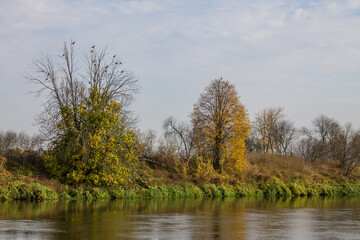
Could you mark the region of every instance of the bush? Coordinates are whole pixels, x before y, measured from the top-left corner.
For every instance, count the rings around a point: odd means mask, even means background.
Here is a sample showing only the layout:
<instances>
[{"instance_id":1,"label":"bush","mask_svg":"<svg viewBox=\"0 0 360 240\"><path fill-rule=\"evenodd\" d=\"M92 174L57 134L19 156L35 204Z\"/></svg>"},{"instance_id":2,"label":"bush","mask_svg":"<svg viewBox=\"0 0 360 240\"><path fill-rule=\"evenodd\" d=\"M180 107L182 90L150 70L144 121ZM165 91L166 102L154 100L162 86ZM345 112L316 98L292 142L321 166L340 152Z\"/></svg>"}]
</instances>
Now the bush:
<instances>
[{"instance_id":1,"label":"bush","mask_svg":"<svg viewBox=\"0 0 360 240\"><path fill-rule=\"evenodd\" d=\"M256 185L252 184L237 184L239 185L235 185L234 189L235 193L235 197L246 197L253 196L262 197L264 194L262 190L258 188L257 187Z\"/></svg>"},{"instance_id":2,"label":"bush","mask_svg":"<svg viewBox=\"0 0 360 240\"><path fill-rule=\"evenodd\" d=\"M71 198L71 200L86 200L86 194L84 194L84 189L80 187L78 188L73 188L69 189L67 193Z\"/></svg>"},{"instance_id":3,"label":"bush","mask_svg":"<svg viewBox=\"0 0 360 240\"><path fill-rule=\"evenodd\" d=\"M115 187L109 190L109 195L110 199L116 200L117 199L134 199L138 197L135 191L131 189L125 189L121 187Z\"/></svg>"},{"instance_id":4,"label":"bush","mask_svg":"<svg viewBox=\"0 0 360 240\"><path fill-rule=\"evenodd\" d=\"M194 185L186 184L184 187L184 191L185 193L187 198L198 199L198 198L202 198L204 195L203 191L198 187Z\"/></svg>"},{"instance_id":5,"label":"bush","mask_svg":"<svg viewBox=\"0 0 360 240\"><path fill-rule=\"evenodd\" d=\"M63 192L58 195L59 200L63 201L67 201L71 200L71 196L66 192Z\"/></svg>"},{"instance_id":6,"label":"bush","mask_svg":"<svg viewBox=\"0 0 360 240\"><path fill-rule=\"evenodd\" d=\"M109 199L109 194L107 190L106 189L98 188L92 188L90 191L91 194L93 198L97 200L102 199Z\"/></svg>"},{"instance_id":7,"label":"bush","mask_svg":"<svg viewBox=\"0 0 360 240\"><path fill-rule=\"evenodd\" d=\"M289 187L291 191L292 195L297 196L307 196L308 193L306 187L300 183L296 182L291 182L289 185Z\"/></svg>"},{"instance_id":8,"label":"bush","mask_svg":"<svg viewBox=\"0 0 360 240\"><path fill-rule=\"evenodd\" d=\"M291 196L291 191L285 183L279 179L275 177L273 177L260 184L260 189L265 193L263 194L267 197L278 197Z\"/></svg>"},{"instance_id":9,"label":"bush","mask_svg":"<svg viewBox=\"0 0 360 240\"><path fill-rule=\"evenodd\" d=\"M222 193L220 191L216 186L215 184L204 184L200 187L203 192L204 192L204 196L207 198L217 198L222 197Z\"/></svg>"},{"instance_id":10,"label":"bush","mask_svg":"<svg viewBox=\"0 0 360 240\"><path fill-rule=\"evenodd\" d=\"M35 200L41 200L39 201L46 200L54 200L58 199L58 195L55 190L52 189L48 187L42 185L38 183L33 183L31 184L32 192L32 199Z\"/></svg>"},{"instance_id":11,"label":"bush","mask_svg":"<svg viewBox=\"0 0 360 240\"><path fill-rule=\"evenodd\" d=\"M33 189L31 189L31 187L20 181L16 181L14 182L13 182L8 186L7 191L8 198L14 200L29 200L34 198L33 193Z\"/></svg>"}]
</instances>

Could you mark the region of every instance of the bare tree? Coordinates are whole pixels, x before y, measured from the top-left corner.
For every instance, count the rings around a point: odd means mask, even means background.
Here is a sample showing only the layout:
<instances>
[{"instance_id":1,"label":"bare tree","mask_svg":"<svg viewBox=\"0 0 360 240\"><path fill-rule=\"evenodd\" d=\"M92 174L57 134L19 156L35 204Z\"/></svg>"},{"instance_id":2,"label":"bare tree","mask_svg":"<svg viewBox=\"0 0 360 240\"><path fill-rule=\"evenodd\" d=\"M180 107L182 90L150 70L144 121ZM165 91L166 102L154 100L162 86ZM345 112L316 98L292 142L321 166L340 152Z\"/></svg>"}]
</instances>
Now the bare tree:
<instances>
[{"instance_id":1,"label":"bare tree","mask_svg":"<svg viewBox=\"0 0 360 240\"><path fill-rule=\"evenodd\" d=\"M18 149L24 151L39 151L42 147L43 143L43 139L40 135L36 134L32 136L30 136L24 132L16 133L15 131L9 130L4 133L4 132L0 131L0 154L4 154L9 151L12 150Z\"/></svg>"},{"instance_id":2,"label":"bare tree","mask_svg":"<svg viewBox=\"0 0 360 240\"><path fill-rule=\"evenodd\" d=\"M334 139L335 144L333 154L333 158L340 161L340 163L345 175L349 175L353 170L357 166L360 164L360 130L353 130L352 124L348 123L338 132L335 141Z\"/></svg>"},{"instance_id":3,"label":"bare tree","mask_svg":"<svg viewBox=\"0 0 360 240\"><path fill-rule=\"evenodd\" d=\"M154 130L149 130L144 133L140 133L138 139L141 145L141 154L143 158L152 160L155 158L156 152L156 142L157 138Z\"/></svg>"},{"instance_id":4,"label":"bare tree","mask_svg":"<svg viewBox=\"0 0 360 240\"><path fill-rule=\"evenodd\" d=\"M311 159L309 160L313 161L316 159L314 153L315 152L313 148L314 144L314 140L310 138L301 138L297 144L296 143L296 148L295 153L301 157L307 159Z\"/></svg>"},{"instance_id":5,"label":"bare tree","mask_svg":"<svg viewBox=\"0 0 360 240\"><path fill-rule=\"evenodd\" d=\"M15 149L17 146L17 138L18 136L16 132L11 130L8 131L7 130L3 136L2 143L2 148L5 153L8 150Z\"/></svg>"},{"instance_id":6,"label":"bare tree","mask_svg":"<svg viewBox=\"0 0 360 240\"><path fill-rule=\"evenodd\" d=\"M40 114L38 119L43 131L47 137L55 138L59 133L59 125L63 126L64 131L69 132L74 130L79 131L80 129L79 113L78 109L85 101L91 93L90 89L96 89L99 93L94 100L98 101L97 107L101 108L113 101L120 102L125 119L126 108L130 103L137 88L136 84L137 80L131 73L122 68L122 61L115 55L112 57L108 56L109 52L105 49L98 51L94 46L90 48L90 52L86 57L87 67L79 67L75 55L75 41L71 41L69 44L65 42L57 62L49 56L45 56L33 62L34 69L33 74L27 76L30 82L35 84L39 87L35 94L39 95L44 94L48 97L43 112ZM80 70L86 69L84 72Z\"/></svg>"},{"instance_id":7,"label":"bare tree","mask_svg":"<svg viewBox=\"0 0 360 240\"><path fill-rule=\"evenodd\" d=\"M3 154L5 149L4 148L4 143L3 145L4 139L4 132L0 130L0 154Z\"/></svg>"},{"instance_id":8,"label":"bare tree","mask_svg":"<svg viewBox=\"0 0 360 240\"><path fill-rule=\"evenodd\" d=\"M288 154L292 143L293 143L296 137L296 129L293 123L285 119L282 108L271 108L263 110L261 113L256 114L255 119L252 123L251 137L248 139L248 143L251 144L253 150L266 153L271 153Z\"/></svg>"},{"instance_id":9,"label":"bare tree","mask_svg":"<svg viewBox=\"0 0 360 240\"><path fill-rule=\"evenodd\" d=\"M18 135L17 142L17 146L21 149L25 151L40 151L42 148L43 147L44 139L41 135L37 134L30 136L24 132L20 132Z\"/></svg>"},{"instance_id":10,"label":"bare tree","mask_svg":"<svg viewBox=\"0 0 360 240\"><path fill-rule=\"evenodd\" d=\"M274 136L275 144L276 148L276 152L286 155L290 152L292 145L297 136L297 131L293 123L284 119L281 119L276 125Z\"/></svg>"},{"instance_id":11,"label":"bare tree","mask_svg":"<svg viewBox=\"0 0 360 240\"><path fill-rule=\"evenodd\" d=\"M193 127L185 123L177 123L177 122L174 117L170 117L164 121L163 127L165 131L165 135L173 136L177 141L179 146L177 151L177 155L188 163L195 153L195 128L197 127Z\"/></svg>"},{"instance_id":12,"label":"bare tree","mask_svg":"<svg viewBox=\"0 0 360 240\"><path fill-rule=\"evenodd\" d=\"M334 155L336 151L337 139L336 139L341 129L339 124L335 120L328 117L324 115L321 115L315 119L312 123L312 128L303 128L302 131L305 136L309 140L305 140L310 144L306 145L310 148L307 151L311 157L310 159L313 161L318 160L325 160L329 161L334 159Z\"/></svg>"}]
</instances>

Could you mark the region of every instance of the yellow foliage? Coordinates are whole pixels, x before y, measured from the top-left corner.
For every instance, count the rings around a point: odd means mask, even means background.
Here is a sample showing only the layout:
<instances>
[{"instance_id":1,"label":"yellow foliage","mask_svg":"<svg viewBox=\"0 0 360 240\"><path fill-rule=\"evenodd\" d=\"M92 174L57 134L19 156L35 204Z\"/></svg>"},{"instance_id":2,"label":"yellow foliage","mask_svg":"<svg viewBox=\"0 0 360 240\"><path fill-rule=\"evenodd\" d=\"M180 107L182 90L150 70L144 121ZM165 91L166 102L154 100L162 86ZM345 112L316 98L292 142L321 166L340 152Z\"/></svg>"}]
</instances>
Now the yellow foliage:
<instances>
[{"instance_id":1,"label":"yellow foliage","mask_svg":"<svg viewBox=\"0 0 360 240\"><path fill-rule=\"evenodd\" d=\"M224 170L228 172L238 172L246 167L245 151L246 153L245 140L248 136L250 128L248 116L244 106L240 103L234 86L228 82L219 79L213 81L205 90L196 104L192 116L192 120L196 130L196 147L201 156L206 159L211 159L214 168L220 172Z\"/></svg>"}]
</instances>

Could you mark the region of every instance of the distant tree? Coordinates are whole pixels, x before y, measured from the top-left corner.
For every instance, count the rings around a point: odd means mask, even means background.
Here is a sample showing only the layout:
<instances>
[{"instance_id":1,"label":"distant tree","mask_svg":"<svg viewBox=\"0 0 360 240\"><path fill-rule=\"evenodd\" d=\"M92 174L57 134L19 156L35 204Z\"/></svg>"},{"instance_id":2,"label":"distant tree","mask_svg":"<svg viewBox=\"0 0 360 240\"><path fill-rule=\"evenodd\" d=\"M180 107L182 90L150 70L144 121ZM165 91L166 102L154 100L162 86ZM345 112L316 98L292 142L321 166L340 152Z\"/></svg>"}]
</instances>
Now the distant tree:
<instances>
[{"instance_id":1,"label":"distant tree","mask_svg":"<svg viewBox=\"0 0 360 240\"><path fill-rule=\"evenodd\" d=\"M246 149L245 144L245 139L247 138L250 127L247 113L244 106L239 102L239 98L234 86L227 81L220 79L213 80L201 95L194 107L192 115L192 121L195 127L195 142L198 153L206 159L210 159L214 169L220 172L224 169L231 171L242 169L246 164L245 153Z\"/></svg>"},{"instance_id":2,"label":"distant tree","mask_svg":"<svg viewBox=\"0 0 360 240\"><path fill-rule=\"evenodd\" d=\"M48 139L52 140L48 153L45 160L49 170L56 177L69 183L84 182L100 185L112 185L126 180L130 173L134 171L136 159L135 154L135 133L128 126L128 116L126 108L131 102L134 94L137 90L136 79L132 74L122 68L122 61L115 55L111 57L106 49L98 51L94 46L90 48L89 54L85 58L85 66L79 66L75 56L74 46L76 42L64 43L58 62L47 55L33 62L34 73L28 76L29 81L40 87L36 93L45 95L47 99L44 110L39 119L43 131Z\"/></svg>"},{"instance_id":3,"label":"distant tree","mask_svg":"<svg viewBox=\"0 0 360 240\"><path fill-rule=\"evenodd\" d=\"M340 161L341 167L343 170L345 176L349 175L360 163L360 130L353 130L352 124L348 123L340 129L338 133L334 142L336 142L334 149L333 157Z\"/></svg>"},{"instance_id":4,"label":"distant tree","mask_svg":"<svg viewBox=\"0 0 360 240\"><path fill-rule=\"evenodd\" d=\"M291 146L294 141L296 137L296 129L293 123L285 119L282 108L271 108L263 110L261 113L256 114L255 119L252 123L252 127L250 137L247 141L251 146L252 150L258 152L269 153L288 154Z\"/></svg>"},{"instance_id":5,"label":"distant tree","mask_svg":"<svg viewBox=\"0 0 360 240\"><path fill-rule=\"evenodd\" d=\"M0 131L0 154L1 154L5 155L8 151L12 150L29 151L39 151L42 149L44 141L41 135L37 134L30 136L24 132L22 132L18 133L12 130L9 130L5 132Z\"/></svg>"},{"instance_id":6,"label":"distant tree","mask_svg":"<svg viewBox=\"0 0 360 240\"><path fill-rule=\"evenodd\" d=\"M192 126L188 124L184 123L179 123L172 117L168 117L164 122L163 127L165 131L165 135L172 136L176 139L178 147L177 152L178 157L184 160L188 163L190 160L195 154L195 128Z\"/></svg>"},{"instance_id":7,"label":"distant tree","mask_svg":"<svg viewBox=\"0 0 360 240\"><path fill-rule=\"evenodd\" d=\"M360 130L355 130L349 122L343 126L342 126L336 121L324 115L321 115L312 122L312 128L303 128L304 137L299 142L297 150L299 155L312 161L335 161L339 163L344 175L349 175L360 163Z\"/></svg>"},{"instance_id":8,"label":"distant tree","mask_svg":"<svg viewBox=\"0 0 360 240\"><path fill-rule=\"evenodd\" d=\"M15 131L9 130L10 131L6 131L2 136L2 147L1 147L3 152L5 152L9 150L15 149L17 146L18 140L17 142L18 136L18 135Z\"/></svg>"},{"instance_id":9,"label":"distant tree","mask_svg":"<svg viewBox=\"0 0 360 240\"><path fill-rule=\"evenodd\" d=\"M156 145L157 137L155 131L151 130L148 130L144 133L140 133L138 139L140 143L141 147L140 150L140 154L142 158L150 160L154 160L156 157Z\"/></svg>"},{"instance_id":10,"label":"distant tree","mask_svg":"<svg viewBox=\"0 0 360 240\"><path fill-rule=\"evenodd\" d=\"M328 117L324 115L321 115L314 120L313 120L311 128L303 128L302 132L305 137L302 141L308 144L303 144L302 148L306 147L308 149L303 149L303 152L306 153L306 157L313 161L318 160L325 160L329 161L335 159L334 155L336 150L337 141L337 137L341 129L340 125L335 120Z\"/></svg>"}]
</instances>

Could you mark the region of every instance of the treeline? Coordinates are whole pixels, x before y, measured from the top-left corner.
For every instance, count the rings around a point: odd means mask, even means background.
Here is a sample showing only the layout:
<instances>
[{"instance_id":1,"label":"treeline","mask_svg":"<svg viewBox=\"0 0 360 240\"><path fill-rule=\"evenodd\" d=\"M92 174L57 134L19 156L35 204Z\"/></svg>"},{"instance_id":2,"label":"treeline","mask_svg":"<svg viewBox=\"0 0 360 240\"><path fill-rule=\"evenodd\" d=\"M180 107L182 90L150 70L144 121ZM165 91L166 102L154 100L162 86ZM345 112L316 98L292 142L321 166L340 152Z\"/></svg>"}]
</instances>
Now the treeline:
<instances>
[{"instance_id":1,"label":"treeline","mask_svg":"<svg viewBox=\"0 0 360 240\"><path fill-rule=\"evenodd\" d=\"M44 138L39 134L35 134L31 136L24 132L17 133L17 132L12 130L4 131L6 132L0 130L0 155L4 155L11 151L15 150L24 151L32 151L39 152L44 146Z\"/></svg>"},{"instance_id":2,"label":"treeline","mask_svg":"<svg viewBox=\"0 0 360 240\"><path fill-rule=\"evenodd\" d=\"M38 118L43 137L35 136L31 137L21 133L8 132L0 134L0 154L15 160L17 156L28 156L23 153L36 153L37 166L41 165L49 176L67 184L74 185L81 183L102 186L141 183L146 177L148 167L166 169L168 173L173 173L196 182L205 182L209 179L216 181L223 179L240 179L242 172L247 165L246 154L254 152L288 155L298 155L311 161L338 162L345 175L349 175L360 163L360 134L349 125L342 126L332 119L322 115L315 119L311 128L296 129L293 123L286 119L281 108L267 109L257 114L253 122L250 122L247 111L240 101L235 86L221 78L211 81L201 94L192 111L189 123L179 122L171 116L163 122L164 135L159 141L153 131L142 133L136 130L135 118L131 114L129 107L138 89L137 80L132 73L123 68L123 63L116 55L111 54L105 49L98 50L95 45L91 47L82 62L75 57L75 41L64 44L58 59L45 56L33 62L34 72L28 75L27 79L38 87L37 95L45 95L47 99L43 111ZM45 138L46 148L42 149ZM25 164L23 160L14 162L21 163Z\"/></svg>"},{"instance_id":3,"label":"treeline","mask_svg":"<svg viewBox=\"0 0 360 240\"><path fill-rule=\"evenodd\" d=\"M249 135L246 139L247 154L256 153L273 154L293 156L298 156L313 163L331 163L340 167L344 175L347 176L360 164L360 131L353 128L351 123L341 125L335 120L324 115L321 115L314 119L310 127L296 128L292 122L285 118L282 108L269 108L257 113L254 120L250 123L251 127ZM153 164L169 166L170 168L176 166L177 161L188 162L196 162L196 158L197 154L195 149L194 129L191 124L179 123L172 116L164 121L163 127L164 133L158 137L155 132L150 130L140 135L143 148L142 156L141 157Z\"/></svg>"},{"instance_id":4,"label":"treeline","mask_svg":"<svg viewBox=\"0 0 360 240\"><path fill-rule=\"evenodd\" d=\"M174 168L186 175L203 175L207 172L221 174L238 174L244 168L246 163L245 154L246 150L245 143L250 127L247 113L243 105L239 102L239 98L234 86L227 81L220 79L213 80L204 90L195 104L189 125L179 125L171 118L167 120L165 124L167 139L165 143L166 147L160 146L156 151L158 155L154 156L154 150L151 146L151 140L146 140L149 136L143 136L136 131L134 125L134 120L128 108L137 90L137 80L132 73L123 68L123 63L116 54L112 55L105 49L98 50L95 45L90 48L84 59L82 67L76 57L75 50L75 40L69 43L65 43L57 59L47 56L41 58L34 61L34 72L28 75L28 80L38 87L38 95L44 94L48 98L44 110L38 118L42 131L49 142L49 146L42 156L45 166L52 177L69 184L84 183L98 185L114 185L127 183L138 180L143 174L144 162ZM173 155L172 149L177 141L177 154ZM176 167L168 164L175 156Z\"/></svg>"},{"instance_id":5,"label":"treeline","mask_svg":"<svg viewBox=\"0 0 360 240\"><path fill-rule=\"evenodd\" d=\"M41 158L41 154L44 148L44 137L39 134L35 134L31 136L23 132L18 133L12 130L4 131L6 132L0 130L0 156L4 156L7 160L7 161L0 164L1 165L6 165L7 168L11 170L22 168L30 168L33 170L44 170L44 166L43 162Z\"/></svg>"},{"instance_id":6,"label":"treeline","mask_svg":"<svg viewBox=\"0 0 360 240\"><path fill-rule=\"evenodd\" d=\"M360 131L353 128L351 122L342 126L335 120L322 114L312 121L311 127L296 128L293 123L286 119L282 108L269 108L255 115L255 119L252 123L252 128L250 132L250 136L247 140L247 148L249 152L272 153L287 155L296 155L314 162L318 161L327 162L337 162L343 171L344 175L348 175L360 164Z\"/></svg>"}]
</instances>

